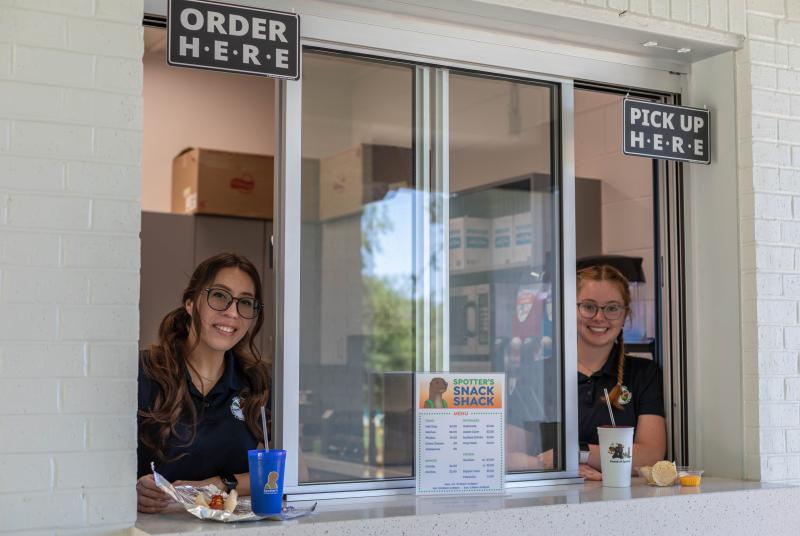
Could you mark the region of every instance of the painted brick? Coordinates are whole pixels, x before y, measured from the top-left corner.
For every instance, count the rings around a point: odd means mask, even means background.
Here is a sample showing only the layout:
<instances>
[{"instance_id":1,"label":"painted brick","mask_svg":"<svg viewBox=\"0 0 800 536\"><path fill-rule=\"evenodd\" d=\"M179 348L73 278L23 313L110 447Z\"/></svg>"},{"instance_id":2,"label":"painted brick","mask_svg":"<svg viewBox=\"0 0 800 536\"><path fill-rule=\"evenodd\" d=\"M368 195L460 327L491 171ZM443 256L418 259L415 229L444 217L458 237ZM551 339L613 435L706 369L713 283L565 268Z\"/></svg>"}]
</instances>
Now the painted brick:
<instances>
[{"instance_id":1,"label":"painted brick","mask_svg":"<svg viewBox=\"0 0 800 536\"><path fill-rule=\"evenodd\" d=\"M787 378L785 381L785 394L786 400L800 400L800 378Z\"/></svg>"},{"instance_id":2,"label":"painted brick","mask_svg":"<svg viewBox=\"0 0 800 536\"><path fill-rule=\"evenodd\" d=\"M757 242L761 243L768 242L775 243L780 242L781 238L780 226L780 222L772 220L755 220L755 233L754 237Z\"/></svg>"},{"instance_id":3,"label":"painted brick","mask_svg":"<svg viewBox=\"0 0 800 536\"><path fill-rule=\"evenodd\" d=\"M786 297L800 298L800 275L788 274L783 275L783 292Z\"/></svg>"},{"instance_id":4,"label":"painted brick","mask_svg":"<svg viewBox=\"0 0 800 536\"><path fill-rule=\"evenodd\" d=\"M782 115L788 115L790 111L790 105L791 101L789 95L776 93L764 90L752 90L752 109L753 113L758 113Z\"/></svg>"},{"instance_id":5,"label":"painted brick","mask_svg":"<svg viewBox=\"0 0 800 536\"><path fill-rule=\"evenodd\" d=\"M617 11L621 11L625 10L629 8L628 0L607 0L608 8L613 9Z\"/></svg>"},{"instance_id":6,"label":"painted brick","mask_svg":"<svg viewBox=\"0 0 800 536\"><path fill-rule=\"evenodd\" d=\"M39 344L26 342L17 344L3 343L0 349L0 378L78 377L84 375L84 350L82 344Z\"/></svg>"},{"instance_id":7,"label":"painted brick","mask_svg":"<svg viewBox=\"0 0 800 536\"><path fill-rule=\"evenodd\" d=\"M772 351L761 348L758 353L758 373L766 375L775 375L798 374L798 356L796 352L778 351Z\"/></svg>"},{"instance_id":8,"label":"painted brick","mask_svg":"<svg viewBox=\"0 0 800 536\"><path fill-rule=\"evenodd\" d=\"M10 147L10 135L11 123L8 121L0 120L0 153L4 152L9 151Z\"/></svg>"},{"instance_id":9,"label":"painted brick","mask_svg":"<svg viewBox=\"0 0 800 536\"><path fill-rule=\"evenodd\" d=\"M779 186L780 190L787 193L800 194L800 171L791 169L784 169L779 170Z\"/></svg>"},{"instance_id":10,"label":"painted brick","mask_svg":"<svg viewBox=\"0 0 800 536\"><path fill-rule=\"evenodd\" d=\"M39 341L54 340L57 335L57 312L56 307L25 304L5 304L0 307L0 340L22 340Z\"/></svg>"},{"instance_id":11,"label":"painted brick","mask_svg":"<svg viewBox=\"0 0 800 536\"><path fill-rule=\"evenodd\" d=\"M0 115L10 119L45 119L57 116L61 105L61 89L54 87L0 80Z\"/></svg>"},{"instance_id":12,"label":"painted brick","mask_svg":"<svg viewBox=\"0 0 800 536\"><path fill-rule=\"evenodd\" d=\"M88 369L89 375L94 377L127 378L132 378L137 377L138 365L138 350L136 342L128 344L91 344L89 348L89 364Z\"/></svg>"},{"instance_id":13,"label":"painted brick","mask_svg":"<svg viewBox=\"0 0 800 536\"><path fill-rule=\"evenodd\" d=\"M728 31L744 35L746 32L746 15L745 0L729 0L728 23Z\"/></svg>"},{"instance_id":14,"label":"painted brick","mask_svg":"<svg viewBox=\"0 0 800 536\"><path fill-rule=\"evenodd\" d=\"M747 9L754 12L777 16L785 16L785 0L747 0Z\"/></svg>"},{"instance_id":15,"label":"painted brick","mask_svg":"<svg viewBox=\"0 0 800 536\"><path fill-rule=\"evenodd\" d=\"M61 336L64 340L68 340L121 341L134 341L138 339L138 330L139 320L137 307L104 307L92 306L90 307L63 307L61 311Z\"/></svg>"},{"instance_id":16,"label":"painted brick","mask_svg":"<svg viewBox=\"0 0 800 536\"><path fill-rule=\"evenodd\" d=\"M141 26L130 24L121 24L110 22L85 19L70 19L68 23L68 36L69 46L71 50L93 54L131 58L141 58L143 51L143 31Z\"/></svg>"},{"instance_id":17,"label":"painted brick","mask_svg":"<svg viewBox=\"0 0 800 536\"><path fill-rule=\"evenodd\" d=\"M788 48L789 66L794 69L800 69L800 47L796 46L790 46Z\"/></svg>"},{"instance_id":18,"label":"painted brick","mask_svg":"<svg viewBox=\"0 0 800 536\"><path fill-rule=\"evenodd\" d=\"M782 222L781 227L781 236L783 241L787 244L795 244L800 245L800 222Z\"/></svg>"},{"instance_id":19,"label":"painted brick","mask_svg":"<svg viewBox=\"0 0 800 536\"><path fill-rule=\"evenodd\" d=\"M800 461L797 457L783 456L767 456L761 458L761 474L763 479L767 481L774 481L785 480L788 478L792 478L800 472Z\"/></svg>"},{"instance_id":20,"label":"painted brick","mask_svg":"<svg viewBox=\"0 0 800 536\"><path fill-rule=\"evenodd\" d=\"M728 30L728 2L725 0L710 0L710 6L709 10L710 14L710 26L715 29L720 30Z\"/></svg>"},{"instance_id":21,"label":"painted brick","mask_svg":"<svg viewBox=\"0 0 800 536\"><path fill-rule=\"evenodd\" d=\"M139 237L71 235L63 237L63 264L67 267L83 267L95 269L116 268L139 270Z\"/></svg>"},{"instance_id":22,"label":"painted brick","mask_svg":"<svg viewBox=\"0 0 800 536\"><path fill-rule=\"evenodd\" d=\"M134 166L78 162L67 164L66 188L69 192L83 194L121 196L129 198L138 196L141 188L140 177L140 167Z\"/></svg>"},{"instance_id":23,"label":"painted brick","mask_svg":"<svg viewBox=\"0 0 800 536\"><path fill-rule=\"evenodd\" d=\"M754 196L755 206L755 213L765 219L792 219L792 199L789 195L771 194L765 194L756 192Z\"/></svg>"},{"instance_id":24,"label":"painted brick","mask_svg":"<svg viewBox=\"0 0 800 536\"><path fill-rule=\"evenodd\" d=\"M792 326L788 326L784 328L785 340L785 349L800 349L800 327Z\"/></svg>"},{"instance_id":25,"label":"painted brick","mask_svg":"<svg viewBox=\"0 0 800 536\"><path fill-rule=\"evenodd\" d=\"M4 520L3 528L14 533L19 530L49 527L63 527L78 526L85 523L84 510L84 495L79 489L71 492L31 494L12 494L4 496L0 504L0 519ZM42 509L43 504L48 506Z\"/></svg>"},{"instance_id":26,"label":"painted brick","mask_svg":"<svg viewBox=\"0 0 800 536\"><path fill-rule=\"evenodd\" d=\"M112 413L134 415L136 408L137 382L133 379L122 380L112 379L66 379L62 380L62 393L61 408L64 413L97 414L108 414Z\"/></svg>"},{"instance_id":27,"label":"painted brick","mask_svg":"<svg viewBox=\"0 0 800 536\"><path fill-rule=\"evenodd\" d=\"M116 232L133 231L138 231L141 226L141 208L139 202L131 202L104 200L97 200L93 203L92 210L92 228L96 230Z\"/></svg>"},{"instance_id":28,"label":"painted brick","mask_svg":"<svg viewBox=\"0 0 800 536\"><path fill-rule=\"evenodd\" d=\"M30 195L15 194L8 197L8 224L15 227L22 227L34 229L88 230L90 222L90 201L86 199L63 197L29 196Z\"/></svg>"},{"instance_id":29,"label":"painted brick","mask_svg":"<svg viewBox=\"0 0 800 536\"><path fill-rule=\"evenodd\" d=\"M756 288L759 296L765 297L772 296L782 296L782 282L781 275L777 274L763 273L756 273Z\"/></svg>"},{"instance_id":30,"label":"painted brick","mask_svg":"<svg viewBox=\"0 0 800 536\"><path fill-rule=\"evenodd\" d=\"M772 403L760 403L758 409L759 425L768 427L772 426L776 427L791 426L796 426L800 425L800 404L792 403L782 403L774 402Z\"/></svg>"},{"instance_id":31,"label":"painted brick","mask_svg":"<svg viewBox=\"0 0 800 536\"><path fill-rule=\"evenodd\" d=\"M138 0L96 0L95 14L97 18L120 21L124 22L137 23L142 19L143 15L142 2Z\"/></svg>"},{"instance_id":32,"label":"painted brick","mask_svg":"<svg viewBox=\"0 0 800 536\"><path fill-rule=\"evenodd\" d=\"M796 219L800 219L800 198L794 198L793 201L793 208L794 218Z\"/></svg>"},{"instance_id":33,"label":"painted brick","mask_svg":"<svg viewBox=\"0 0 800 536\"><path fill-rule=\"evenodd\" d=\"M132 524L136 521L136 516L127 505L136 503L136 494L135 485L118 488L93 490L87 493L87 506L88 522L91 524L104 524L126 519Z\"/></svg>"},{"instance_id":34,"label":"painted brick","mask_svg":"<svg viewBox=\"0 0 800 536\"><path fill-rule=\"evenodd\" d=\"M15 79L33 82L42 82L51 85L86 87L91 86L93 74L93 58L88 55L59 50L17 46L14 51L13 74Z\"/></svg>"},{"instance_id":35,"label":"painted brick","mask_svg":"<svg viewBox=\"0 0 800 536\"><path fill-rule=\"evenodd\" d=\"M764 401L782 401L784 398L784 380L781 378L760 378L758 381L759 400Z\"/></svg>"},{"instance_id":36,"label":"painted brick","mask_svg":"<svg viewBox=\"0 0 800 536\"><path fill-rule=\"evenodd\" d=\"M88 448L92 450L124 450L129 448L137 442L137 427L136 418L132 415L127 417L117 416L90 416L88 420Z\"/></svg>"},{"instance_id":37,"label":"painted brick","mask_svg":"<svg viewBox=\"0 0 800 536\"><path fill-rule=\"evenodd\" d=\"M778 140L778 119L768 116L752 115L752 135L754 139L765 140Z\"/></svg>"},{"instance_id":38,"label":"painted brick","mask_svg":"<svg viewBox=\"0 0 800 536\"><path fill-rule=\"evenodd\" d=\"M767 142L762 142L754 141L752 145L752 156L754 165L765 164L769 163L775 165L787 166L791 164L792 159L791 146Z\"/></svg>"},{"instance_id":39,"label":"painted brick","mask_svg":"<svg viewBox=\"0 0 800 536\"><path fill-rule=\"evenodd\" d=\"M29 45L53 48L63 48L66 44L66 18L60 15L0 7L0 34L5 42L20 45Z\"/></svg>"},{"instance_id":40,"label":"painted brick","mask_svg":"<svg viewBox=\"0 0 800 536\"><path fill-rule=\"evenodd\" d=\"M56 380L27 380L15 379L13 380L0 380L0 415L31 414L54 413L58 412L58 386Z\"/></svg>"},{"instance_id":41,"label":"painted brick","mask_svg":"<svg viewBox=\"0 0 800 536\"><path fill-rule=\"evenodd\" d=\"M786 442L787 452L792 453L800 453L800 430L786 430Z\"/></svg>"},{"instance_id":42,"label":"painted brick","mask_svg":"<svg viewBox=\"0 0 800 536\"><path fill-rule=\"evenodd\" d=\"M600 7L605 7L606 5L606 0L586 0L587 5L595 6Z\"/></svg>"},{"instance_id":43,"label":"painted brick","mask_svg":"<svg viewBox=\"0 0 800 536\"><path fill-rule=\"evenodd\" d=\"M60 452L82 450L85 446L85 417L78 415L16 415L14 416L0 416L0 430L13 430L14 434L4 434L0 446L0 452L7 453L29 453L52 452L55 445Z\"/></svg>"},{"instance_id":44,"label":"painted brick","mask_svg":"<svg viewBox=\"0 0 800 536\"><path fill-rule=\"evenodd\" d=\"M783 350L783 330L781 327L773 326L758 326L758 350ZM797 370L797 358L795 353L794 356L794 369Z\"/></svg>"},{"instance_id":45,"label":"painted brick","mask_svg":"<svg viewBox=\"0 0 800 536\"><path fill-rule=\"evenodd\" d=\"M758 300L757 307L757 319L759 323L782 324L792 324L797 322L797 306L795 301L771 300ZM787 327L786 336L788 338L791 327Z\"/></svg>"},{"instance_id":46,"label":"painted brick","mask_svg":"<svg viewBox=\"0 0 800 536\"><path fill-rule=\"evenodd\" d=\"M759 430L759 451L763 454L780 454L786 452L786 438L783 430L767 429Z\"/></svg>"},{"instance_id":47,"label":"painted brick","mask_svg":"<svg viewBox=\"0 0 800 536\"><path fill-rule=\"evenodd\" d=\"M58 254L59 244L59 238L53 235L29 233L13 233L3 231L3 239L0 243L0 261L4 264L12 264L18 266L57 266L59 262Z\"/></svg>"},{"instance_id":48,"label":"painted brick","mask_svg":"<svg viewBox=\"0 0 800 536\"><path fill-rule=\"evenodd\" d=\"M141 93L143 82L143 73L142 62L137 60L127 60L116 58L101 57L96 58L95 71L95 86L99 89L103 89L139 95Z\"/></svg>"},{"instance_id":49,"label":"painted brick","mask_svg":"<svg viewBox=\"0 0 800 536\"><path fill-rule=\"evenodd\" d=\"M134 165L138 165L141 160L141 133L138 131L129 131L97 128L95 138L95 152L98 159L109 161L116 163L124 163Z\"/></svg>"},{"instance_id":50,"label":"painted brick","mask_svg":"<svg viewBox=\"0 0 800 536\"><path fill-rule=\"evenodd\" d=\"M759 37L769 39L775 39L777 34L777 24L775 18L752 14L748 14L747 19L748 37Z\"/></svg>"},{"instance_id":51,"label":"painted brick","mask_svg":"<svg viewBox=\"0 0 800 536\"><path fill-rule=\"evenodd\" d=\"M102 487L111 482L122 484L129 484L133 489L136 481L136 458L127 451L100 452L96 451L84 453L60 454L55 456L56 475L55 482L56 488L63 489L83 487Z\"/></svg>"},{"instance_id":52,"label":"painted brick","mask_svg":"<svg viewBox=\"0 0 800 536\"><path fill-rule=\"evenodd\" d=\"M139 285L140 277L138 272L125 272L116 271L112 272L98 272L91 274L89 280L90 294L90 303L94 304L117 305L132 305L137 306L140 297L139 290Z\"/></svg>"},{"instance_id":53,"label":"painted brick","mask_svg":"<svg viewBox=\"0 0 800 536\"><path fill-rule=\"evenodd\" d=\"M782 45L754 40L749 41L749 52L752 62L763 63L774 65L784 65L788 64L788 49L786 45Z\"/></svg>"},{"instance_id":54,"label":"painted brick","mask_svg":"<svg viewBox=\"0 0 800 536\"><path fill-rule=\"evenodd\" d=\"M791 161L793 166L796 167L800 167L800 147L794 147L792 148L791 157Z\"/></svg>"},{"instance_id":55,"label":"painted brick","mask_svg":"<svg viewBox=\"0 0 800 536\"><path fill-rule=\"evenodd\" d=\"M795 44L800 43L800 22L795 22L783 20L779 20L777 23L777 35L778 41L786 43Z\"/></svg>"},{"instance_id":56,"label":"painted brick","mask_svg":"<svg viewBox=\"0 0 800 536\"><path fill-rule=\"evenodd\" d=\"M51 303L72 304L88 304L89 288L87 278L84 273L61 270L39 270L8 268L3 271L3 281L1 297L3 303L28 303L47 304Z\"/></svg>"},{"instance_id":57,"label":"painted brick","mask_svg":"<svg viewBox=\"0 0 800 536\"><path fill-rule=\"evenodd\" d=\"M751 83L753 87L775 89L778 87L778 71L776 67L757 65L753 65L751 68Z\"/></svg>"},{"instance_id":58,"label":"painted brick","mask_svg":"<svg viewBox=\"0 0 800 536\"><path fill-rule=\"evenodd\" d=\"M0 481L0 493L18 493L22 491L42 491L49 490L53 483L52 474L51 459L49 455L6 454L0 457L0 473L3 477Z\"/></svg>"},{"instance_id":59,"label":"painted brick","mask_svg":"<svg viewBox=\"0 0 800 536\"><path fill-rule=\"evenodd\" d=\"M800 86L800 72L780 69L782 70L778 70L778 88L784 91L796 91Z\"/></svg>"},{"instance_id":60,"label":"painted brick","mask_svg":"<svg viewBox=\"0 0 800 536\"><path fill-rule=\"evenodd\" d=\"M64 109L63 118L69 122L131 129L142 122L142 101L140 96L124 95L97 91L73 89L66 89L64 95Z\"/></svg>"},{"instance_id":61,"label":"painted brick","mask_svg":"<svg viewBox=\"0 0 800 536\"><path fill-rule=\"evenodd\" d=\"M633 13L645 15L649 14L649 0L630 0L629 7L630 12Z\"/></svg>"},{"instance_id":62,"label":"painted brick","mask_svg":"<svg viewBox=\"0 0 800 536\"><path fill-rule=\"evenodd\" d=\"M11 45L7 44L0 44L0 77L6 77L10 75L12 70L12 55L11 53L12 49Z\"/></svg>"},{"instance_id":63,"label":"painted brick","mask_svg":"<svg viewBox=\"0 0 800 536\"><path fill-rule=\"evenodd\" d=\"M800 20L800 3L792 1L793 0L788 0L786 6L786 12L787 18L794 20Z\"/></svg>"},{"instance_id":64,"label":"painted brick","mask_svg":"<svg viewBox=\"0 0 800 536\"><path fill-rule=\"evenodd\" d=\"M85 16L93 14L93 0L23 0L20 4L29 9L34 9L48 12L61 13L69 15Z\"/></svg>"},{"instance_id":65,"label":"painted brick","mask_svg":"<svg viewBox=\"0 0 800 536\"><path fill-rule=\"evenodd\" d=\"M42 191L55 192L63 190L65 170L64 164L58 161L16 157L12 156L0 156L0 174L3 178L3 190Z\"/></svg>"},{"instance_id":66,"label":"painted brick","mask_svg":"<svg viewBox=\"0 0 800 536\"><path fill-rule=\"evenodd\" d=\"M12 130L11 148L14 152L32 156L90 158L93 151L93 143L92 128L87 126L80 126L27 122L14 122Z\"/></svg>"}]
</instances>

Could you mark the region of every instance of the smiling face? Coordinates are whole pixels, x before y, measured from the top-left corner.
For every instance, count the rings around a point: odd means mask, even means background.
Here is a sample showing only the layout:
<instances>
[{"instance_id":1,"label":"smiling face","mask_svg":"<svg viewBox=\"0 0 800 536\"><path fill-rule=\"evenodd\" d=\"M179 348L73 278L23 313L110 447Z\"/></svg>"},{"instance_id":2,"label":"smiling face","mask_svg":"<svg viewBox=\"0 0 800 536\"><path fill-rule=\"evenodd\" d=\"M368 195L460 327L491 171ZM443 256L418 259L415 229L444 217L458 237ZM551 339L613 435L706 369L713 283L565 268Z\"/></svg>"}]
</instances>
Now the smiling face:
<instances>
[{"instance_id":1,"label":"smiling face","mask_svg":"<svg viewBox=\"0 0 800 536\"><path fill-rule=\"evenodd\" d=\"M436 394L442 395L447 389L447 385L446 381L442 378L437 378L431 379L429 386L429 397L432 397Z\"/></svg>"},{"instance_id":2,"label":"smiling face","mask_svg":"<svg viewBox=\"0 0 800 536\"><path fill-rule=\"evenodd\" d=\"M244 318L238 313L235 300L225 311L218 311L213 309L208 305L207 292L203 291L197 298L197 308L200 319L200 339L195 351L216 353L230 350L245 337L254 320ZM220 270L206 288L223 289L229 292L234 298L255 297L255 286L250 276L239 268L227 267ZM192 320L193 325L190 331L190 344L194 345L195 339L194 323L198 320L193 316ZM187 312L193 315L193 302L189 299L185 305Z\"/></svg>"},{"instance_id":3,"label":"smiling face","mask_svg":"<svg viewBox=\"0 0 800 536\"><path fill-rule=\"evenodd\" d=\"M576 307L578 340L579 345L585 345L598 348L610 348L621 331L624 325L626 314L615 320L609 320L605 318L603 311L599 309L593 318L585 318L578 312ZM624 299L616 283L607 280L599 281L590 280L583 282L578 292L577 297L577 303L590 302L600 307L613 303L625 306Z\"/></svg>"}]
</instances>

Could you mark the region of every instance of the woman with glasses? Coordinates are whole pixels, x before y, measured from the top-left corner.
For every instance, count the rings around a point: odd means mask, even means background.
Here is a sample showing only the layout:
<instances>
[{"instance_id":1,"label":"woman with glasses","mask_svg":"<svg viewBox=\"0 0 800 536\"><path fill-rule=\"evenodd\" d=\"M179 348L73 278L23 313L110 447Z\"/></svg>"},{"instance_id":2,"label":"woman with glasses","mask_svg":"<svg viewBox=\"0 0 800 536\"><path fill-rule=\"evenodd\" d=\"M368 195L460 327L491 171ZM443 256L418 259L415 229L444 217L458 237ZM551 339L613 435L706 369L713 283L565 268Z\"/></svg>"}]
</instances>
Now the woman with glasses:
<instances>
[{"instance_id":1,"label":"woman with glasses","mask_svg":"<svg viewBox=\"0 0 800 536\"><path fill-rule=\"evenodd\" d=\"M205 260L196 268L182 297L181 305L167 314L160 324L158 342L141 354L139 369L138 462L137 498L139 512L155 513L162 511L169 503L168 497L155 486L150 467L152 461L157 471L169 480L198 485L214 484L222 490L236 489L239 494L249 495L249 483L247 451L268 443L260 424L260 407L268 406L270 383L268 368L254 344L254 339L262 325L261 283L258 271L248 259L234 254L221 254Z\"/></svg>"},{"instance_id":2,"label":"woman with glasses","mask_svg":"<svg viewBox=\"0 0 800 536\"><path fill-rule=\"evenodd\" d=\"M579 431L581 475L588 479L601 480L597 427L611 424L603 389L607 389L612 406L616 425L635 427L633 458L635 466L651 465L663 458L666 452L666 436L661 371L652 360L625 355L623 327L630 310L631 301L628 280L616 269L607 265L588 267L577 272L577 327Z\"/></svg>"}]
</instances>

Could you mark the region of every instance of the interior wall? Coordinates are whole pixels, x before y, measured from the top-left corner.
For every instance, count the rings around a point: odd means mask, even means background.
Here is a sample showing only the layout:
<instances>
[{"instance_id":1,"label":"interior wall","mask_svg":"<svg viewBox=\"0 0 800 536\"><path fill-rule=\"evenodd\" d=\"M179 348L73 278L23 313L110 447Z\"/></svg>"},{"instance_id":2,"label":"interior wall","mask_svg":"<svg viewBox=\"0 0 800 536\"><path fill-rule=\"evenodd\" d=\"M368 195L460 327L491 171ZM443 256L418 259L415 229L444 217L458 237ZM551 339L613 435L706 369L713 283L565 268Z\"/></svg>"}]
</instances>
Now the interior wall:
<instances>
[{"instance_id":1,"label":"interior wall","mask_svg":"<svg viewBox=\"0 0 800 536\"><path fill-rule=\"evenodd\" d=\"M173 158L186 147L199 147L230 151L274 155L274 105L275 85L273 80L268 78L168 66L166 62L166 52L158 33L166 34L165 29L147 28L147 47L143 58L144 74L143 94L144 102L144 132L142 142L142 194L141 203L143 211L167 212L171 210L171 168Z\"/></svg>"},{"instance_id":2,"label":"interior wall","mask_svg":"<svg viewBox=\"0 0 800 536\"><path fill-rule=\"evenodd\" d=\"M575 90L575 147L576 177L602 180L602 254L642 257L644 273L648 280L641 289L646 299L646 334L651 337L655 332L655 297L652 282L655 273L654 266L652 164L650 159L624 155L621 148L622 136L622 95L583 90Z\"/></svg>"}]
</instances>

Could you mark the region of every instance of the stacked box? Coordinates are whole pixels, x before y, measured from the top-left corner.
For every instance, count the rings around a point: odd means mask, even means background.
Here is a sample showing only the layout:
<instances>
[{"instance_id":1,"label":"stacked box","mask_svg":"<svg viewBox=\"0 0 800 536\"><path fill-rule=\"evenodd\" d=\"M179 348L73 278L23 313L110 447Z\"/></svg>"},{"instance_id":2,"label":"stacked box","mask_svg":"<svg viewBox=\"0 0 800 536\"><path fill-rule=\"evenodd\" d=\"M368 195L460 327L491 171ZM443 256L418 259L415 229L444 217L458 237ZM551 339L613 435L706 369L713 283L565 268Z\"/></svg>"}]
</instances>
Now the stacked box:
<instances>
[{"instance_id":1,"label":"stacked box","mask_svg":"<svg viewBox=\"0 0 800 536\"><path fill-rule=\"evenodd\" d=\"M466 271L484 270L489 268L490 246L489 238L491 225L489 221L481 218L462 217L449 220L449 243L450 271Z\"/></svg>"},{"instance_id":2,"label":"stacked box","mask_svg":"<svg viewBox=\"0 0 800 536\"><path fill-rule=\"evenodd\" d=\"M513 229L514 225L513 216L506 216L493 219L492 230L491 257L491 266L494 268L501 268L513 263Z\"/></svg>"}]
</instances>

